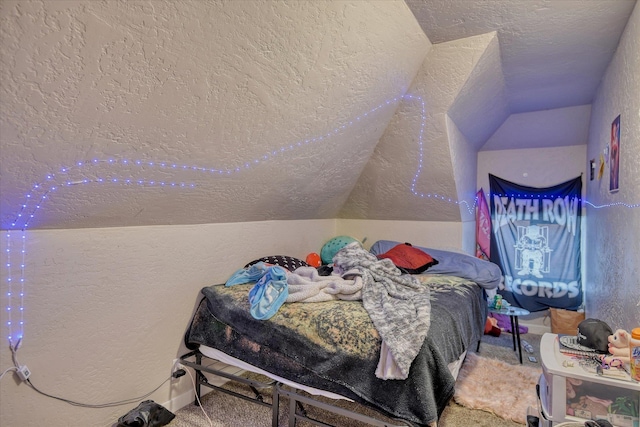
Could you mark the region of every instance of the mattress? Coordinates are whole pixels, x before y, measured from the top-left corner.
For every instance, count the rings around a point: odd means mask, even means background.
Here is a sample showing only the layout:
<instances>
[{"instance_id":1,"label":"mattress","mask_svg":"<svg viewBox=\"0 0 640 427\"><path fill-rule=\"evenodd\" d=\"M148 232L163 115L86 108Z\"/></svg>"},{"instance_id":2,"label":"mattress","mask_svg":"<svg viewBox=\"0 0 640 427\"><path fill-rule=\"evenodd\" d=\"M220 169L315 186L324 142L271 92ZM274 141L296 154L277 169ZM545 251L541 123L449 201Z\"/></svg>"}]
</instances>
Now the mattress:
<instances>
[{"instance_id":1,"label":"mattress","mask_svg":"<svg viewBox=\"0 0 640 427\"><path fill-rule=\"evenodd\" d=\"M252 372L257 374L264 375L270 378L295 389L304 391L315 396L322 396L334 399L353 400L338 394L300 384L271 372L261 369L239 359L232 357L220 350L203 345L200 345L199 350L204 356L241 369L245 371ZM454 378L457 378L460 369L467 353L466 350L458 359L448 365L449 370Z\"/></svg>"},{"instance_id":2,"label":"mattress","mask_svg":"<svg viewBox=\"0 0 640 427\"><path fill-rule=\"evenodd\" d=\"M436 421L454 393L455 376L466 351L470 348L475 348L483 333L487 312L483 289L470 280L452 276L421 275L420 280L431 288L431 323L429 333L411 367L410 376L405 380L381 380L374 375L380 354L380 338L360 301L341 301L317 303L285 303L273 318L267 321L256 320L250 316L247 298L251 285L239 285L231 287L216 285L202 289L203 298L193 317L184 340L189 349L198 349L207 356L255 372L259 372L298 389L333 398L344 398L373 407L391 417L406 420L419 425L428 425Z\"/></svg>"}]
</instances>

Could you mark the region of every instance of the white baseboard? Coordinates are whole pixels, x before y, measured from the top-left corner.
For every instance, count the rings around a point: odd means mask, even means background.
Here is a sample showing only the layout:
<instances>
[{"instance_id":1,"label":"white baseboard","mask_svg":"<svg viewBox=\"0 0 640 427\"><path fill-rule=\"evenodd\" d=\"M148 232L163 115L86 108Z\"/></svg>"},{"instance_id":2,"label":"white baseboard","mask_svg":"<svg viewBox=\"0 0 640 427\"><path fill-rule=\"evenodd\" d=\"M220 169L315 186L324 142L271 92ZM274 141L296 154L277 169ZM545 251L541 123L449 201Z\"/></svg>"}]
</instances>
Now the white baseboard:
<instances>
[{"instance_id":1,"label":"white baseboard","mask_svg":"<svg viewBox=\"0 0 640 427\"><path fill-rule=\"evenodd\" d=\"M180 409L189 405L193 403L195 399L195 393L193 389L191 389L186 392L179 395L166 402L162 405L170 411L174 413ZM212 390L208 388L204 387L202 389L203 395L211 391Z\"/></svg>"}]
</instances>

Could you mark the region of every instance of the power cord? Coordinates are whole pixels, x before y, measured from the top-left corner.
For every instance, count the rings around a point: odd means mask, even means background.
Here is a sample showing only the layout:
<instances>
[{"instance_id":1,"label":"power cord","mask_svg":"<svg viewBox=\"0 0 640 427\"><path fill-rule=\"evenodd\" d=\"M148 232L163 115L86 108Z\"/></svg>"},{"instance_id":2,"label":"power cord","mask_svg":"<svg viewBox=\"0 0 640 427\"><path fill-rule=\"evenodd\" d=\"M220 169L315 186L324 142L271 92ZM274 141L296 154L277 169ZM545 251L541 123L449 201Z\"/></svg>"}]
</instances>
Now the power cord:
<instances>
[{"instance_id":1,"label":"power cord","mask_svg":"<svg viewBox=\"0 0 640 427\"><path fill-rule=\"evenodd\" d=\"M6 369L0 376L0 380L10 371L15 371L28 386L38 393L47 397L55 399L64 402L73 406L96 409L120 406L135 403L149 396L162 387L169 380L183 376L188 373L191 379L192 384L195 390L196 386L194 377L189 370L181 368L176 370L157 387L145 395L129 399L119 401L100 404L89 404L75 401L44 392L37 388L32 382L30 378L30 373L25 365L20 365L17 359L17 351L21 343L21 338L15 345L9 340L10 347L12 354L12 358L15 366ZM196 398L201 409L204 415L208 420L210 427L213 427L213 422L203 408L199 397L196 393ZM26 371L26 376L23 375Z\"/></svg>"},{"instance_id":2,"label":"power cord","mask_svg":"<svg viewBox=\"0 0 640 427\"><path fill-rule=\"evenodd\" d=\"M149 396L162 387L166 382L170 380L174 376L171 376L165 380L157 387L150 392L142 396L137 397L119 401L100 404L90 404L78 402L68 399L49 394L40 390L28 379L25 381L29 387L30 387L35 391L47 397L62 401L71 405L76 406L87 408L92 408L96 409L101 408L105 408L119 406L136 403L145 398Z\"/></svg>"},{"instance_id":3,"label":"power cord","mask_svg":"<svg viewBox=\"0 0 640 427\"><path fill-rule=\"evenodd\" d=\"M15 367L11 367L9 368L8 368L0 374L0 381L4 376L5 374L12 370L16 371L17 373L18 369Z\"/></svg>"},{"instance_id":4,"label":"power cord","mask_svg":"<svg viewBox=\"0 0 640 427\"><path fill-rule=\"evenodd\" d=\"M206 418L209 422L210 427L213 427L213 422L206 412L202 406L198 393L195 394L198 405ZM195 391L196 386L195 379L189 370L185 370L189 375L191 379L194 389Z\"/></svg>"},{"instance_id":5,"label":"power cord","mask_svg":"<svg viewBox=\"0 0 640 427\"><path fill-rule=\"evenodd\" d=\"M174 378L184 375L184 370L179 370L173 373L157 387L145 395L119 401L100 404L93 404L83 403L50 394L42 391L35 386L30 379L31 373L26 366L19 363L17 356L17 352L22 342L21 338L14 344L9 338L9 344L12 355L14 366L7 369L0 375L0 379L9 371L14 370L23 382L24 382L35 391L44 396L58 400L74 406L89 408L105 408L125 405L139 402L141 400L149 396L159 389L168 381Z\"/></svg>"},{"instance_id":6,"label":"power cord","mask_svg":"<svg viewBox=\"0 0 640 427\"><path fill-rule=\"evenodd\" d=\"M21 365L17 358L17 351L20 347L22 342L22 338L19 338L15 345L14 345L11 339L12 338L8 338L9 345L12 355L12 360L14 364L15 370L18 375L22 381L26 381L29 377L31 373L26 365Z\"/></svg>"}]
</instances>

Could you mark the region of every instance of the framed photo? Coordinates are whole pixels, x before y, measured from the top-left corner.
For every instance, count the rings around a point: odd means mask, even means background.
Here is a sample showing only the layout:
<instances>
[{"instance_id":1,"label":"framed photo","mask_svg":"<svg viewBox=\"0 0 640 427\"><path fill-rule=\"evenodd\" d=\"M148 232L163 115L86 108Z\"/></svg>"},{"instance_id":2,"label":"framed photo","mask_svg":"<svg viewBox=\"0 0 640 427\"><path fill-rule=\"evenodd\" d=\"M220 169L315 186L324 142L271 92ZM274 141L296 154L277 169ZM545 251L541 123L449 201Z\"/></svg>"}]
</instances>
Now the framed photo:
<instances>
[{"instance_id":1,"label":"framed photo","mask_svg":"<svg viewBox=\"0 0 640 427\"><path fill-rule=\"evenodd\" d=\"M619 176L620 154L620 115L618 115L611 124L611 135L609 147L610 184L609 191L613 193L619 191Z\"/></svg>"}]
</instances>

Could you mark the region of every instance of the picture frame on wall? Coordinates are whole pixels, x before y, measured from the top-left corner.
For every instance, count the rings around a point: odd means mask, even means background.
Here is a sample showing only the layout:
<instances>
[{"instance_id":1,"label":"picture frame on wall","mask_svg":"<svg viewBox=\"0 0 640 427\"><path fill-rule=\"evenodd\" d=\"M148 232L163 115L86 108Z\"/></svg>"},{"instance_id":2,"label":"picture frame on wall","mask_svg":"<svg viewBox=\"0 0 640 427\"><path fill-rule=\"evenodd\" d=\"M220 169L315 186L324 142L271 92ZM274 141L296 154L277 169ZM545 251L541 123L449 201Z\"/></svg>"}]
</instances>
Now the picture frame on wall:
<instances>
[{"instance_id":1,"label":"picture frame on wall","mask_svg":"<svg viewBox=\"0 0 640 427\"><path fill-rule=\"evenodd\" d=\"M609 146L609 155L610 177L609 191L612 193L619 191L619 177L620 155L620 114L613 121L611 127L611 134Z\"/></svg>"}]
</instances>

